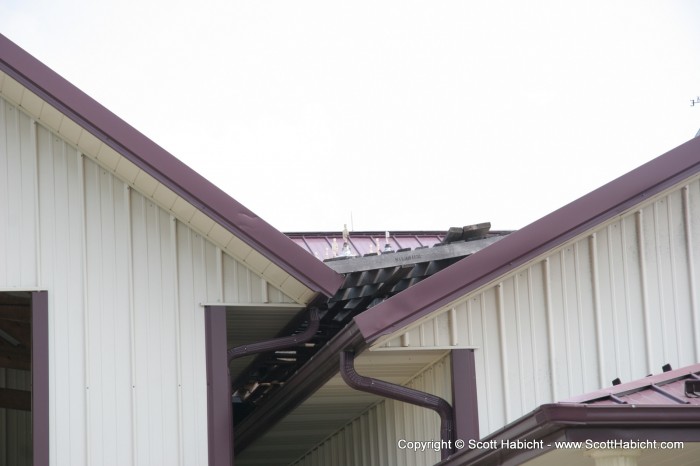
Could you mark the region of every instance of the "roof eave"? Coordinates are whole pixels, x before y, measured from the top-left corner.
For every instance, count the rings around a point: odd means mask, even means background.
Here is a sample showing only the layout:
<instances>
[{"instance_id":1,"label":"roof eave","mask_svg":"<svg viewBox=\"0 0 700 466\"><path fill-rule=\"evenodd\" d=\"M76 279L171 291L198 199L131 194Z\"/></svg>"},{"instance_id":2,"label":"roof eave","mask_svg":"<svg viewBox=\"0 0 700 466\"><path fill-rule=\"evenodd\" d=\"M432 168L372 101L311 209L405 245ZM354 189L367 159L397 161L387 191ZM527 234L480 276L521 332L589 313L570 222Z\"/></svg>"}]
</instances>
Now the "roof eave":
<instances>
[{"instance_id":1,"label":"roof eave","mask_svg":"<svg viewBox=\"0 0 700 466\"><path fill-rule=\"evenodd\" d=\"M183 198L313 291L332 296L342 283L342 277L296 245L287 237L172 155L142 134L4 36L0 33L0 69L84 128L96 137Z\"/></svg>"},{"instance_id":2,"label":"roof eave","mask_svg":"<svg viewBox=\"0 0 700 466\"><path fill-rule=\"evenodd\" d=\"M385 335L391 334L447 304L488 283L602 222L621 214L640 202L676 184L700 171L700 139L693 139L523 228L511 234L496 244L460 261L409 289L366 311L354 318L366 342L373 342Z\"/></svg>"},{"instance_id":3,"label":"roof eave","mask_svg":"<svg viewBox=\"0 0 700 466\"><path fill-rule=\"evenodd\" d=\"M669 438L668 431L673 430L670 436L676 440L693 441L700 441L700 406L674 405L604 405L593 405L554 403L542 405L530 413L481 440L485 442L494 439L500 446L500 441L531 440L562 438L574 441L591 438L591 429L595 429L597 439L615 439L623 433L634 435L642 431L647 438L663 440ZM462 450L438 465L445 466L468 464L478 465L483 464L520 464L531 457L546 453L546 449L538 451L506 449L494 449ZM684 432L683 438L679 438L679 432Z\"/></svg>"}]
</instances>

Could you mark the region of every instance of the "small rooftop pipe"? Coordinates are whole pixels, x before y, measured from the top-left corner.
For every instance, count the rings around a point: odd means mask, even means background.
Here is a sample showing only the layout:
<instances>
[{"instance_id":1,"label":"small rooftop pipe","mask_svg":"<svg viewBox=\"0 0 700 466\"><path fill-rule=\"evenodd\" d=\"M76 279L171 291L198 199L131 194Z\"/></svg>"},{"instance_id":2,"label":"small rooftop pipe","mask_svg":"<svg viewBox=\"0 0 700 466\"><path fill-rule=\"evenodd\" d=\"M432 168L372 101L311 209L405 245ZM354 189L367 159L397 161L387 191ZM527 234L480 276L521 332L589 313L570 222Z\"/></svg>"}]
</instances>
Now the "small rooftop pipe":
<instances>
[{"instance_id":1,"label":"small rooftop pipe","mask_svg":"<svg viewBox=\"0 0 700 466\"><path fill-rule=\"evenodd\" d=\"M354 352L346 350L340 353L340 374L348 386L354 389L365 392L431 409L437 412L441 420L440 434L441 438L441 460L447 459L453 452L453 410L449 403L440 397L410 388L360 375L354 369Z\"/></svg>"},{"instance_id":2,"label":"small rooftop pipe","mask_svg":"<svg viewBox=\"0 0 700 466\"><path fill-rule=\"evenodd\" d=\"M231 348L227 351L228 359L229 364L234 359L254 354L285 349L310 341L316 334L320 325L320 320L317 308L310 309L310 318L308 326L303 332L297 334L239 346Z\"/></svg>"}]
</instances>

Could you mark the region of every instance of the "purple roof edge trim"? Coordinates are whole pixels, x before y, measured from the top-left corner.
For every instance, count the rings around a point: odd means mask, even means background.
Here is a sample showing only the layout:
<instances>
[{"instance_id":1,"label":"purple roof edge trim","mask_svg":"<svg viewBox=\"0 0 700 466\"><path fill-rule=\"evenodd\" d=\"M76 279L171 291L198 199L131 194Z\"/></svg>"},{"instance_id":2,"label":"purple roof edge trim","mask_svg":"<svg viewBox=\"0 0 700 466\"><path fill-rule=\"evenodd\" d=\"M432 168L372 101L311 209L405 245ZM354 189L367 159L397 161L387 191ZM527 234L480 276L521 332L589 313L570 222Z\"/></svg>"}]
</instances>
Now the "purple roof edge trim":
<instances>
[{"instance_id":1,"label":"purple roof edge trim","mask_svg":"<svg viewBox=\"0 0 700 466\"><path fill-rule=\"evenodd\" d=\"M185 199L312 290L331 297L342 283L342 277L324 264L295 244L291 240L206 179L121 119L0 33L0 69L6 73L83 127L96 137Z\"/></svg>"},{"instance_id":2,"label":"purple roof edge trim","mask_svg":"<svg viewBox=\"0 0 700 466\"><path fill-rule=\"evenodd\" d=\"M592 227L620 214L627 209L700 171L700 138L689 141L618 178L523 228L507 236L497 243L457 262L453 265L362 313L354 318L366 342L372 342L405 326L510 271L546 251L559 245Z\"/></svg>"},{"instance_id":3,"label":"purple roof edge trim","mask_svg":"<svg viewBox=\"0 0 700 466\"><path fill-rule=\"evenodd\" d=\"M700 373L700 363L696 363L682 368L660 373L598 390L575 396L559 401L558 404L575 403L581 404L591 402L601 398L613 395L621 396L628 392L643 389L648 389L651 384L662 384L670 382L674 380L686 378L691 374L696 374Z\"/></svg>"}]
</instances>

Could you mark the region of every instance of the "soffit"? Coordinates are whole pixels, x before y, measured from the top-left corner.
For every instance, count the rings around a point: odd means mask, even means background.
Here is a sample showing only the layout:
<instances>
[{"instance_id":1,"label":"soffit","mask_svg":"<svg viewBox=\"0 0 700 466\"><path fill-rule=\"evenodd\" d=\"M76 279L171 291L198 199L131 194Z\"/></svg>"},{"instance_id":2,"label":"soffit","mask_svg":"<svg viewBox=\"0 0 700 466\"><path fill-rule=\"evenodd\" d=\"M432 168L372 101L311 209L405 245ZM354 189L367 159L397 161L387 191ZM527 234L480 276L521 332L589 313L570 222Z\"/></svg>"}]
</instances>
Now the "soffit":
<instances>
[{"instance_id":1,"label":"soffit","mask_svg":"<svg viewBox=\"0 0 700 466\"><path fill-rule=\"evenodd\" d=\"M280 464L290 464L371 407L383 399L378 396L354 390L347 386L339 374L333 377L320 389L242 452L236 454L236 466ZM446 355L445 351L363 353L356 358L355 366L359 374L403 385L418 375L425 369Z\"/></svg>"}]
</instances>

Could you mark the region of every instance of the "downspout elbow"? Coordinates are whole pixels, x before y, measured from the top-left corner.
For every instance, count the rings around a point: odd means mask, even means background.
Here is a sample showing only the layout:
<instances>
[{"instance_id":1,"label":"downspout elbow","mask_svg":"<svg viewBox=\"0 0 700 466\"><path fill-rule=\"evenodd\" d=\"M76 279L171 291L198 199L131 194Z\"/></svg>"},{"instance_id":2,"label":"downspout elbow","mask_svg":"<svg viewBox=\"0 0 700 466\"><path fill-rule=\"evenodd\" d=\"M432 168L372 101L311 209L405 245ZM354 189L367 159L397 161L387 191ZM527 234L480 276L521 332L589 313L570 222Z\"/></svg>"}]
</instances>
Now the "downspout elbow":
<instances>
[{"instance_id":1,"label":"downspout elbow","mask_svg":"<svg viewBox=\"0 0 700 466\"><path fill-rule=\"evenodd\" d=\"M340 355L340 370L341 376L348 386L359 391L371 393L391 399L405 402L433 410L441 417L441 437L442 443L441 458L445 459L450 456L453 451L453 411L451 405L443 398L407 387L368 377L363 376L357 373L354 367L354 351L342 351Z\"/></svg>"}]
</instances>

